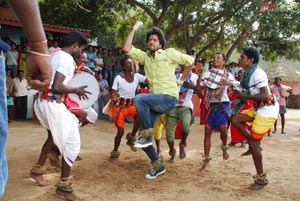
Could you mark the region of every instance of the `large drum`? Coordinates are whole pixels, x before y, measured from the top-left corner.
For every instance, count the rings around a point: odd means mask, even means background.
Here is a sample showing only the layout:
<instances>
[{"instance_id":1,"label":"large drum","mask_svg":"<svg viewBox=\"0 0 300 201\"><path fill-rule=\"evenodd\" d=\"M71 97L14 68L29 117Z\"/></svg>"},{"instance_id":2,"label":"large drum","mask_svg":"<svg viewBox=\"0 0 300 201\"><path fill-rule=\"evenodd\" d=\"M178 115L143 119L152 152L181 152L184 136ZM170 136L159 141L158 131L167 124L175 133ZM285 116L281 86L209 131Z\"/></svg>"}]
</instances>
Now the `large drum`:
<instances>
[{"instance_id":1,"label":"large drum","mask_svg":"<svg viewBox=\"0 0 300 201\"><path fill-rule=\"evenodd\" d=\"M81 72L76 74L75 74L71 81L70 80L69 86L74 87L78 87L82 86L87 85L87 88L84 89L92 94L85 93L87 94L88 99L85 99L81 98L81 100L80 100L78 95L74 93L71 93L67 95L74 99L79 103L81 108L87 108L91 106L97 101L99 94L99 86L97 81L95 77L89 73L85 72Z\"/></svg>"},{"instance_id":2,"label":"large drum","mask_svg":"<svg viewBox=\"0 0 300 201\"><path fill-rule=\"evenodd\" d=\"M292 93L288 92L291 90L291 87L285 85L281 85L280 90L280 92L281 96L286 97L287 97Z\"/></svg>"}]
</instances>

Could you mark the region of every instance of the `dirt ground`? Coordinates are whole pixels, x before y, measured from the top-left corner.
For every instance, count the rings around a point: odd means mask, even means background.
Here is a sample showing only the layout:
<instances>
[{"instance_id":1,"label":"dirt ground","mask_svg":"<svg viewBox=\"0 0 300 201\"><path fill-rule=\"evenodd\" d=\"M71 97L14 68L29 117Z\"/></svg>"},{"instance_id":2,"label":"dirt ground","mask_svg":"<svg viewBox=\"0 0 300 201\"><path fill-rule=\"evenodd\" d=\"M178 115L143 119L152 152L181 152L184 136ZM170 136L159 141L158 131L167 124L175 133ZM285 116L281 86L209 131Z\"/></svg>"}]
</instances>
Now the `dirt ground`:
<instances>
[{"instance_id":1,"label":"dirt ground","mask_svg":"<svg viewBox=\"0 0 300 201\"><path fill-rule=\"evenodd\" d=\"M121 153L119 161L115 164L108 161L109 154L113 147L113 141L116 131L114 124L100 119L92 126L81 128L82 146L80 154L83 160L75 162L71 173L74 177L73 185L76 195L83 201L135 201L142 200L153 201L174 200L178 201L189 200L202 200L217 201L221 200L274 201L280 200L291 201L300 201L300 195L299 187L300 183L300 137L299 132L300 110L288 109L286 116L286 136L278 132L270 137L266 136L262 142L264 167L268 174L269 184L263 189L259 191L251 191L246 188L253 182L252 177L255 173L255 169L251 156L240 157L240 154L247 150L238 146L230 147L229 151L230 157L228 161L223 161L220 146L219 134L215 133L213 137L211 155L213 159L205 172L198 171L202 164L204 127L198 124L199 118L195 121L188 139L187 158L182 160L178 158L174 164L167 162L169 158L165 136L162 140L162 155L165 159L167 171L164 175L152 180L146 179L145 175L150 168L150 163L144 152L139 149L137 153L132 152L126 144L124 136L120 149ZM41 148L47 135L45 130L35 121L18 122L14 121L9 124L9 130L7 146L7 152L9 164L9 177L4 197L0 198L1 201L55 201L60 200L55 193L55 184L59 176L59 169L50 166L49 162L46 163L47 169L46 178L52 183L48 187L38 187L33 180L28 177L29 170L37 160ZM132 124L127 124L126 132L130 131ZM279 122L278 130L282 129Z\"/></svg>"}]
</instances>

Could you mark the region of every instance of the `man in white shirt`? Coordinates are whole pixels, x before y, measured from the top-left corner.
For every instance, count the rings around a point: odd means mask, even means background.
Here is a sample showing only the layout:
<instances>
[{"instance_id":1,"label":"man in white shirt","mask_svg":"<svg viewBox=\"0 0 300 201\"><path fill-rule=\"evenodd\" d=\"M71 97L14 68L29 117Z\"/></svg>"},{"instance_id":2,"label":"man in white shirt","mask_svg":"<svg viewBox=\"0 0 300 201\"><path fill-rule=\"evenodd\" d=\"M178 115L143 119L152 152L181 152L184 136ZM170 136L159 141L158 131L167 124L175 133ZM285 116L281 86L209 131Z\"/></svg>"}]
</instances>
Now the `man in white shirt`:
<instances>
[{"instance_id":1,"label":"man in white shirt","mask_svg":"<svg viewBox=\"0 0 300 201\"><path fill-rule=\"evenodd\" d=\"M179 144L179 158L182 159L186 157L185 148L187 144L186 141L190 131L191 122L193 121L193 106L192 97L195 89L197 94L200 90L200 79L198 82L198 76L191 71L186 78L184 82L183 86L179 86L179 99L177 103L173 109L167 114L166 128L167 140L169 147L169 154L171 157L170 162L175 162L176 150L174 147L174 134L175 130L178 120L180 120L182 127L181 136L181 140ZM177 81L181 76L179 72L176 76Z\"/></svg>"},{"instance_id":2,"label":"man in white shirt","mask_svg":"<svg viewBox=\"0 0 300 201\"><path fill-rule=\"evenodd\" d=\"M260 144L261 141L271 128L278 117L279 109L279 105L271 93L269 88L267 75L262 69L258 68L259 54L256 48L252 47L244 47L239 59L239 65L246 71L240 81L240 84L243 89L243 91L235 90L236 97L241 101L251 99L254 103L254 107L237 114L238 115L232 117L231 121L233 124L247 140L249 145L249 150L245 153L251 154L254 162L257 174L253 176L254 182L249 188L252 190L259 190L268 184L267 176L263 169L262 156ZM250 131L246 130L245 123L250 127Z\"/></svg>"},{"instance_id":3,"label":"man in white shirt","mask_svg":"<svg viewBox=\"0 0 300 201\"><path fill-rule=\"evenodd\" d=\"M46 128L48 132L48 137L43 147L38 161L32 168L29 175L41 186L49 185L49 182L44 179L43 175L44 171L43 167L47 158L46 154L50 151L54 144L58 147L60 152L62 155L62 164L61 175L56 185L56 193L61 196L69 200L76 200L76 197L73 192L72 183L69 178L71 168L75 160L79 153L81 143L79 129L79 121L75 114L70 111L63 102L66 93L75 93L81 98L86 98L87 91L85 89L87 86L72 87L68 86L69 81L73 78L75 67L74 60L81 52L83 47L87 42L83 34L77 31L73 31L64 37L64 47L51 57L51 61L53 73L50 88L39 92L40 93L34 104L34 108L36 115L42 126Z\"/></svg>"},{"instance_id":4,"label":"man in white shirt","mask_svg":"<svg viewBox=\"0 0 300 201\"><path fill-rule=\"evenodd\" d=\"M227 92L228 86L220 86L220 80L214 78L222 77L220 79L227 79L232 82L236 81L235 80L232 74L229 73L225 67L226 56L222 53L218 52L214 55L214 68L209 71L210 75L208 78L204 78L205 81L201 82L201 86L206 85L207 89L204 100L205 100L205 127L204 150L204 163L201 169L202 170L206 169L211 159L210 153L211 143L211 137L214 130L220 131L220 138L222 142L221 147L223 154L223 160L227 160L229 158L227 142L227 135L229 124L229 119L231 115L230 102Z\"/></svg>"},{"instance_id":5,"label":"man in white shirt","mask_svg":"<svg viewBox=\"0 0 300 201\"><path fill-rule=\"evenodd\" d=\"M28 87L29 89L28 84L26 79L24 79L24 71L20 70L18 73L18 77L14 78L13 81L14 89L14 93L16 109L16 119L19 120L24 120L26 119L27 111L27 101Z\"/></svg>"},{"instance_id":6,"label":"man in white shirt","mask_svg":"<svg viewBox=\"0 0 300 201\"><path fill-rule=\"evenodd\" d=\"M16 45L14 42L11 46L11 50L10 50L5 54L6 58L6 67L10 69L11 69L12 74L12 78L15 78L17 73L17 66L18 52L16 50Z\"/></svg>"}]
</instances>

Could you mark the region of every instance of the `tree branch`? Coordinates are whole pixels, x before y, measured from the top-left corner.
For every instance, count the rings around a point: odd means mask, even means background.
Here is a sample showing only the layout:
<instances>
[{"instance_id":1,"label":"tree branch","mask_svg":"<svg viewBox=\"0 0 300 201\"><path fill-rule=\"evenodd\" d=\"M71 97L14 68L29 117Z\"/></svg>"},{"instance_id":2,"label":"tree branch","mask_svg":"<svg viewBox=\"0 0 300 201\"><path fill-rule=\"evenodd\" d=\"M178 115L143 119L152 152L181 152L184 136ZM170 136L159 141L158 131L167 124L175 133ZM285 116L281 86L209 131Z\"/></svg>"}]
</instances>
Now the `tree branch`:
<instances>
[{"instance_id":1,"label":"tree branch","mask_svg":"<svg viewBox=\"0 0 300 201\"><path fill-rule=\"evenodd\" d=\"M221 28L217 36L206 45L205 46L201 48L201 50L197 53L196 58L200 55L205 51L207 50L205 49L211 48L222 36L224 32L225 28L225 22L221 27Z\"/></svg>"}]
</instances>

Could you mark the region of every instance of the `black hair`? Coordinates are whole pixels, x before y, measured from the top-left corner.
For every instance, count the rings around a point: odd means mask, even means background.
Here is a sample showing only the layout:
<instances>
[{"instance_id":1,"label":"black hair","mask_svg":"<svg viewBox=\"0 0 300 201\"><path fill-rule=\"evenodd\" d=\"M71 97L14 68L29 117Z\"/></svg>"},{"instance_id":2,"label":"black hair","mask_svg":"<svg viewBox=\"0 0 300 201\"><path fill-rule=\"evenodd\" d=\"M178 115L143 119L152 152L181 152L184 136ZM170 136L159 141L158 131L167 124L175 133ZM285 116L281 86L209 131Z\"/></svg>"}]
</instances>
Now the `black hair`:
<instances>
[{"instance_id":1,"label":"black hair","mask_svg":"<svg viewBox=\"0 0 300 201\"><path fill-rule=\"evenodd\" d=\"M249 47L244 47L242 50L244 53L248 58L249 59L253 58L253 60L254 58L253 63L256 63L256 65L259 61L259 54L258 50L255 47L251 46L247 46Z\"/></svg>"},{"instance_id":2,"label":"black hair","mask_svg":"<svg viewBox=\"0 0 300 201\"><path fill-rule=\"evenodd\" d=\"M225 54L224 54L220 52L216 52L215 55L221 55L223 59L223 61L226 61L226 57Z\"/></svg>"},{"instance_id":3,"label":"black hair","mask_svg":"<svg viewBox=\"0 0 300 201\"><path fill-rule=\"evenodd\" d=\"M22 70L18 70L18 75L20 73L24 73L24 71Z\"/></svg>"},{"instance_id":4,"label":"black hair","mask_svg":"<svg viewBox=\"0 0 300 201\"><path fill-rule=\"evenodd\" d=\"M125 66L125 61L129 59L131 59L131 57L127 56L126 56L120 60L120 64L123 70L124 70Z\"/></svg>"},{"instance_id":5,"label":"black hair","mask_svg":"<svg viewBox=\"0 0 300 201\"><path fill-rule=\"evenodd\" d=\"M100 73L104 79L104 74L102 70L98 70L97 72L96 70L96 75L97 77Z\"/></svg>"},{"instance_id":6,"label":"black hair","mask_svg":"<svg viewBox=\"0 0 300 201\"><path fill-rule=\"evenodd\" d=\"M87 40L83 34L81 32L77 31L73 31L71 32L64 37L63 46L65 47L70 46L77 42L78 42L79 46L83 46L87 44Z\"/></svg>"},{"instance_id":7,"label":"black hair","mask_svg":"<svg viewBox=\"0 0 300 201\"><path fill-rule=\"evenodd\" d=\"M159 40L163 50L164 49L165 49L166 44L166 40L164 35L162 31L162 30L157 27L153 27L149 32L147 32L146 38L146 42L147 44L150 36L151 35L157 35Z\"/></svg>"},{"instance_id":8,"label":"black hair","mask_svg":"<svg viewBox=\"0 0 300 201\"><path fill-rule=\"evenodd\" d=\"M279 77L275 77L274 80L275 83L276 79L280 79L278 80L281 81L281 78Z\"/></svg>"}]
</instances>

